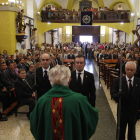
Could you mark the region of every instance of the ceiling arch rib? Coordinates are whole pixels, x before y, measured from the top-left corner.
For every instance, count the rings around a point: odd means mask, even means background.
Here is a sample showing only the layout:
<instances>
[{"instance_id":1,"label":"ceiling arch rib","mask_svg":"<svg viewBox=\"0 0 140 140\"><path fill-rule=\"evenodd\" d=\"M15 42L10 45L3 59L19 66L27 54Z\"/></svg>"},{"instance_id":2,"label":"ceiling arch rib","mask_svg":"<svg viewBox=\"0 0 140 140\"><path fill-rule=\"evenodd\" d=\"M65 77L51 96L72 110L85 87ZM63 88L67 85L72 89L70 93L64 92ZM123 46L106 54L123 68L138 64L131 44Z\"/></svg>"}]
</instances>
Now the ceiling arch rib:
<instances>
[{"instance_id":1,"label":"ceiling arch rib","mask_svg":"<svg viewBox=\"0 0 140 140\"><path fill-rule=\"evenodd\" d=\"M67 9L70 9L68 10L72 9L74 0L69 0L68 2Z\"/></svg>"},{"instance_id":2,"label":"ceiling arch rib","mask_svg":"<svg viewBox=\"0 0 140 140\"><path fill-rule=\"evenodd\" d=\"M99 6L100 7L105 6L104 1L105 0L98 0Z\"/></svg>"}]
</instances>

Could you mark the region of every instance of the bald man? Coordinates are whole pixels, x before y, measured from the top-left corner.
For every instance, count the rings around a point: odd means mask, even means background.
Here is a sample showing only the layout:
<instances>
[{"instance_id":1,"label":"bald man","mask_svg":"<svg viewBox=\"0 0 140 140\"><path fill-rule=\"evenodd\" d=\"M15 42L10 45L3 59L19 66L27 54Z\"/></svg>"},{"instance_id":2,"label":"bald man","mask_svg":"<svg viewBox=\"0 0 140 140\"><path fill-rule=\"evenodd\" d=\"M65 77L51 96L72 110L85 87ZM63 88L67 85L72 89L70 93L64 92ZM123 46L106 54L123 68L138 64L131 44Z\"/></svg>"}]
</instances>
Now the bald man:
<instances>
[{"instance_id":1,"label":"bald man","mask_svg":"<svg viewBox=\"0 0 140 140\"><path fill-rule=\"evenodd\" d=\"M36 75L37 89L37 99L38 99L47 92L51 89L51 85L49 80L48 77L47 73L48 73L51 68L50 65L51 60L50 59L50 55L45 53L46 54L42 54L41 59L41 61L42 67L38 68L36 71Z\"/></svg>"}]
</instances>

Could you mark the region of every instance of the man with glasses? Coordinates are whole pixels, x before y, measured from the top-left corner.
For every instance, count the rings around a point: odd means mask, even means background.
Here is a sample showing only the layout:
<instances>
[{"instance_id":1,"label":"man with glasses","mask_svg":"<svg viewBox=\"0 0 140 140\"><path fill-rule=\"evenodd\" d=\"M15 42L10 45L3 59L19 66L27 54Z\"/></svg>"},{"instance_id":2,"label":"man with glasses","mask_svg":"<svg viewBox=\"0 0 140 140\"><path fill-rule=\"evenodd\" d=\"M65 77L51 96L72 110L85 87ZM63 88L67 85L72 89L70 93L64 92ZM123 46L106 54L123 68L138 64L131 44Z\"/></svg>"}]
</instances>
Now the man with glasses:
<instances>
[{"instance_id":1,"label":"man with glasses","mask_svg":"<svg viewBox=\"0 0 140 140\"><path fill-rule=\"evenodd\" d=\"M136 71L136 66L135 62L131 61L130 61L126 63L125 68L126 76L123 76L122 79L122 91L121 93L119 92L120 78L117 78L114 83L113 91L113 95L112 96L115 101L118 102L121 97L121 108L120 125L120 133L119 140L125 140L125 137L126 127L128 123L128 140L136 140L135 133L135 125L138 118L139 120L140 112L140 79L135 77L134 75Z\"/></svg>"},{"instance_id":2,"label":"man with glasses","mask_svg":"<svg viewBox=\"0 0 140 140\"><path fill-rule=\"evenodd\" d=\"M37 99L41 98L40 97L51 89L51 85L49 80L48 78L48 74L47 74L51 68L50 65L51 60L50 59L50 55L45 53L46 54L42 54L41 59L41 61L42 67L38 68L36 71L36 75L37 89Z\"/></svg>"},{"instance_id":3,"label":"man with glasses","mask_svg":"<svg viewBox=\"0 0 140 140\"><path fill-rule=\"evenodd\" d=\"M76 55L75 62L75 66L76 70L71 73L71 79L73 80L71 80L69 88L73 91L76 92L80 93L85 96L86 96L88 100L93 107L95 107L96 94L95 93L96 90L94 82L94 78L93 74L90 73L84 70L85 65L85 63L86 65L84 56L80 55L78 55L77 57Z\"/></svg>"}]
</instances>

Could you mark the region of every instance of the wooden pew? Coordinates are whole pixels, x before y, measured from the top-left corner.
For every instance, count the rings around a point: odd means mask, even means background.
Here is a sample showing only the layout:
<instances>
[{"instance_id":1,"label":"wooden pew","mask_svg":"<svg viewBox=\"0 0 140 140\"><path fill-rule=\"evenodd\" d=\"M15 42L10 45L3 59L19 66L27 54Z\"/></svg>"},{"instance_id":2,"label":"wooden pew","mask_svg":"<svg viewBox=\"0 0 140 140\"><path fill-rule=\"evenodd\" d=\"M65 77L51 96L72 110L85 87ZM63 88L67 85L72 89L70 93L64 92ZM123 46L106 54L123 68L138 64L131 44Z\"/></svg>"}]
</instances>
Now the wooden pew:
<instances>
[{"instance_id":1,"label":"wooden pew","mask_svg":"<svg viewBox=\"0 0 140 140\"><path fill-rule=\"evenodd\" d=\"M99 79L103 77L104 77L104 71L105 63L103 62L99 62Z\"/></svg>"},{"instance_id":2,"label":"wooden pew","mask_svg":"<svg viewBox=\"0 0 140 140\"><path fill-rule=\"evenodd\" d=\"M70 68L71 72L74 68L74 59L63 59L64 65ZM62 62L62 59L61 60Z\"/></svg>"},{"instance_id":3,"label":"wooden pew","mask_svg":"<svg viewBox=\"0 0 140 140\"><path fill-rule=\"evenodd\" d=\"M110 83L111 83L110 80L111 76L110 78L111 72L111 71L114 72L112 71L117 72L116 75L118 75L118 70L114 69L113 67L109 66L107 69L107 77L106 75L107 79L106 77L107 81L106 79L107 85L107 89L111 86Z\"/></svg>"},{"instance_id":4,"label":"wooden pew","mask_svg":"<svg viewBox=\"0 0 140 140\"><path fill-rule=\"evenodd\" d=\"M115 79L119 77L118 76L117 74L119 73L112 71L111 70L110 79L110 90L111 100L112 98L112 93Z\"/></svg>"}]
</instances>

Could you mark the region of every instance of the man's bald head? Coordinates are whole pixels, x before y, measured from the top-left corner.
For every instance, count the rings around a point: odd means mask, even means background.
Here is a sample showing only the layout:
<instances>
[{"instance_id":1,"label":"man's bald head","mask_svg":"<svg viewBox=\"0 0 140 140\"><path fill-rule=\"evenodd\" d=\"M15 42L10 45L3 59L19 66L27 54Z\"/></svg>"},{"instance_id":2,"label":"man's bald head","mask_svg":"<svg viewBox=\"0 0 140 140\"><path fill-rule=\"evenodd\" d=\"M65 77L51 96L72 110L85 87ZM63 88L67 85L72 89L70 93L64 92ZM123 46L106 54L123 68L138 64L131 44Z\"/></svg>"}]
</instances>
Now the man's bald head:
<instances>
[{"instance_id":1,"label":"man's bald head","mask_svg":"<svg viewBox=\"0 0 140 140\"><path fill-rule=\"evenodd\" d=\"M44 69L48 69L50 65L50 55L46 53L45 53L41 55L41 62L42 66Z\"/></svg>"}]
</instances>

